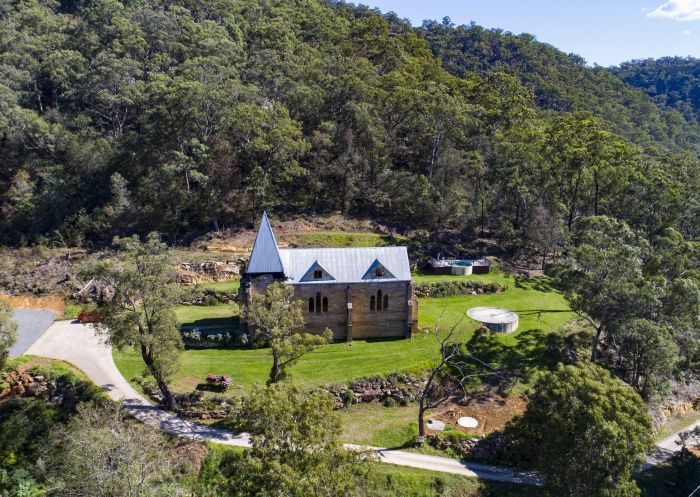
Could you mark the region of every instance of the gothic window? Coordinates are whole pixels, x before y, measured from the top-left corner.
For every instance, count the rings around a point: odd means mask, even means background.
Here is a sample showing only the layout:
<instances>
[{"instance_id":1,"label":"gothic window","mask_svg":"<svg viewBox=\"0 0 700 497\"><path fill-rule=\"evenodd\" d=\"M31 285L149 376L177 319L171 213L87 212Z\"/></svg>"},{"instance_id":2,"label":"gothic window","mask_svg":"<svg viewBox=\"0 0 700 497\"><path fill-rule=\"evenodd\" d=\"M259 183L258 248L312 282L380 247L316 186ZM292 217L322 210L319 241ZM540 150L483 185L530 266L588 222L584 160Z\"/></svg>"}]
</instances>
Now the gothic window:
<instances>
[{"instance_id":1,"label":"gothic window","mask_svg":"<svg viewBox=\"0 0 700 497\"><path fill-rule=\"evenodd\" d=\"M382 295L382 291L380 290L378 290L377 295L377 303L376 307L378 311L381 310L382 310L382 301L383 303Z\"/></svg>"},{"instance_id":2,"label":"gothic window","mask_svg":"<svg viewBox=\"0 0 700 497\"><path fill-rule=\"evenodd\" d=\"M322 304L322 312L327 313L328 311L328 299L327 297L323 297Z\"/></svg>"},{"instance_id":3,"label":"gothic window","mask_svg":"<svg viewBox=\"0 0 700 497\"><path fill-rule=\"evenodd\" d=\"M380 267L377 267L375 270L375 276L380 278L384 276L384 268Z\"/></svg>"},{"instance_id":4,"label":"gothic window","mask_svg":"<svg viewBox=\"0 0 700 497\"><path fill-rule=\"evenodd\" d=\"M314 299L313 298L309 298L308 305L308 312L310 313L314 313L315 311Z\"/></svg>"},{"instance_id":5,"label":"gothic window","mask_svg":"<svg viewBox=\"0 0 700 497\"><path fill-rule=\"evenodd\" d=\"M389 300L388 298L388 294L385 294L383 298L383 309L386 310L388 309Z\"/></svg>"},{"instance_id":6,"label":"gothic window","mask_svg":"<svg viewBox=\"0 0 700 497\"><path fill-rule=\"evenodd\" d=\"M370 311L374 311L375 309L375 296L371 296L370 299Z\"/></svg>"},{"instance_id":7,"label":"gothic window","mask_svg":"<svg viewBox=\"0 0 700 497\"><path fill-rule=\"evenodd\" d=\"M313 274L314 279L322 279L323 274L322 270L316 269Z\"/></svg>"},{"instance_id":8,"label":"gothic window","mask_svg":"<svg viewBox=\"0 0 700 497\"><path fill-rule=\"evenodd\" d=\"M319 313L321 312L321 294L320 292L316 294L316 312Z\"/></svg>"}]
</instances>

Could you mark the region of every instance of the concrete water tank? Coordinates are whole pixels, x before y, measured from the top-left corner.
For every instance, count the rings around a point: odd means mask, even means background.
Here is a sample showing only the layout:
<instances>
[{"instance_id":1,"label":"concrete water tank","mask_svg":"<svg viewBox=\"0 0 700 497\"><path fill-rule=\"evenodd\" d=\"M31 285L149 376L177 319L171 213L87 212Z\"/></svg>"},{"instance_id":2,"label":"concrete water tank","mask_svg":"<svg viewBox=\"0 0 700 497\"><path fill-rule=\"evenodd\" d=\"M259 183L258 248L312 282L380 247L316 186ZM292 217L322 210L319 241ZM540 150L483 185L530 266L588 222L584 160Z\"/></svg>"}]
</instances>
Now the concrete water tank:
<instances>
[{"instance_id":1,"label":"concrete water tank","mask_svg":"<svg viewBox=\"0 0 700 497\"><path fill-rule=\"evenodd\" d=\"M509 310L495 307L476 307L468 310L467 315L471 318L481 323L491 330L496 332L505 333L510 333L516 330L519 323L519 319L517 314Z\"/></svg>"}]
</instances>

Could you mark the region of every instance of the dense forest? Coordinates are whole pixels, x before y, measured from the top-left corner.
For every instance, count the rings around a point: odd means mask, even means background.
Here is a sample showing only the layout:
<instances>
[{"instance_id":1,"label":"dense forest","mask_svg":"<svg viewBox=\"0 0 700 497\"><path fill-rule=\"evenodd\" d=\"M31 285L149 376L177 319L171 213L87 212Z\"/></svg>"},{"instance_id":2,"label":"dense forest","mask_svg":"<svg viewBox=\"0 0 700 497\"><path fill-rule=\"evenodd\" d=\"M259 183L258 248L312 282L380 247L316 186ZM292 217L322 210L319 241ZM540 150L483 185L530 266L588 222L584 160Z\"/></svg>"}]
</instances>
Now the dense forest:
<instances>
[{"instance_id":1,"label":"dense forest","mask_svg":"<svg viewBox=\"0 0 700 497\"><path fill-rule=\"evenodd\" d=\"M689 119L700 122L700 59L689 57L665 57L657 60L653 59L640 60L624 63L618 68L612 68L612 72L626 83L642 90L661 104L676 109Z\"/></svg>"},{"instance_id":2,"label":"dense forest","mask_svg":"<svg viewBox=\"0 0 700 497\"><path fill-rule=\"evenodd\" d=\"M599 213L617 217L650 240L671 227L693 240L700 229L697 148L700 141L700 125L601 68L588 68L580 58L562 53L529 37L434 21L415 29L396 17L346 3L314 0L185 0L136 2L113 0L1 0L0 7L0 234L4 244L101 244L115 235L158 230L176 244L200 233L251 224L263 208L284 216L337 212L380 220L399 229L448 227L467 234L488 233L509 250L559 239L582 217Z\"/></svg>"}]
</instances>

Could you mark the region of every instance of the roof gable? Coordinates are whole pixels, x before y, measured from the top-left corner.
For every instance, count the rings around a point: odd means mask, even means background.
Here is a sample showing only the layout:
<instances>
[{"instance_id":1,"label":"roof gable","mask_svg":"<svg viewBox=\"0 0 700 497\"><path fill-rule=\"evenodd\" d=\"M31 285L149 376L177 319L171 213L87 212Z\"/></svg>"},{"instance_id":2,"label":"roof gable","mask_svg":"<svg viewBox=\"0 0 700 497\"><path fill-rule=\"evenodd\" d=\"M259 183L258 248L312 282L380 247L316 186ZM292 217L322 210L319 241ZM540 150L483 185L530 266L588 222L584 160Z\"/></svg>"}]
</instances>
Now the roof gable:
<instances>
[{"instance_id":1,"label":"roof gable","mask_svg":"<svg viewBox=\"0 0 700 497\"><path fill-rule=\"evenodd\" d=\"M279 249L266 212L264 212L256 237L251 255L246 271L248 273L254 274L271 273L284 273L284 266L281 259Z\"/></svg>"},{"instance_id":2,"label":"roof gable","mask_svg":"<svg viewBox=\"0 0 700 497\"><path fill-rule=\"evenodd\" d=\"M304 282L317 281L334 281L335 279L318 261L314 261L312 265L300 280L300 281ZM322 272L321 273L321 277L317 278L315 273L318 271Z\"/></svg>"},{"instance_id":3,"label":"roof gable","mask_svg":"<svg viewBox=\"0 0 700 497\"><path fill-rule=\"evenodd\" d=\"M364 274L362 278L363 280L384 279L395 279L395 277L377 258L374 261Z\"/></svg>"}]
</instances>

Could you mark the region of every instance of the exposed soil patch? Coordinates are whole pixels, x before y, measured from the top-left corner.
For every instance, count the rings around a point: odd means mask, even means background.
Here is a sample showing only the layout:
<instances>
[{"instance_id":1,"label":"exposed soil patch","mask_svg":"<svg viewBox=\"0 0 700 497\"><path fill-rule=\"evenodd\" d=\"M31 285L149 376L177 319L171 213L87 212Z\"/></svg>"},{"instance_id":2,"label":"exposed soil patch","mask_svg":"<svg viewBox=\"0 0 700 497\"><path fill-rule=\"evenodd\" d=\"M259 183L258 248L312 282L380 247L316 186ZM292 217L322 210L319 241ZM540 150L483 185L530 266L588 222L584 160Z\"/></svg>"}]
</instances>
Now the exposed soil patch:
<instances>
[{"instance_id":1,"label":"exposed soil patch","mask_svg":"<svg viewBox=\"0 0 700 497\"><path fill-rule=\"evenodd\" d=\"M505 398L493 393L486 393L468 397L462 404L451 403L444 406L435 411L430 415L430 419L436 419L455 429L471 435L486 435L495 431L502 431L507 423L516 416L524 412L528 401L522 396L515 395ZM458 419L467 416L474 418L480 423L476 428L464 428L458 424Z\"/></svg>"},{"instance_id":2,"label":"exposed soil patch","mask_svg":"<svg viewBox=\"0 0 700 497\"><path fill-rule=\"evenodd\" d=\"M0 295L0 300L6 301L14 308L18 308L53 311L59 316L64 314L66 306L65 298L57 295L40 296L26 295Z\"/></svg>"}]
</instances>

